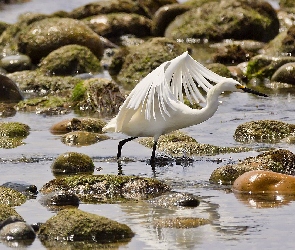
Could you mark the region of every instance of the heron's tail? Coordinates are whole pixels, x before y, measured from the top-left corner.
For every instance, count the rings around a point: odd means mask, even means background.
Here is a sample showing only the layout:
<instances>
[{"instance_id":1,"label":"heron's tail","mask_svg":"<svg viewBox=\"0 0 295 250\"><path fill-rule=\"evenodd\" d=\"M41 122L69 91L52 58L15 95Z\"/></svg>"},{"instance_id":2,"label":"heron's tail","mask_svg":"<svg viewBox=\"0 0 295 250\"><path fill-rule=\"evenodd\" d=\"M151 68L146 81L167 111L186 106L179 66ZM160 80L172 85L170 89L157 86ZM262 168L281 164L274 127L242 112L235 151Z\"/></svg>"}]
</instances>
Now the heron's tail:
<instances>
[{"instance_id":1,"label":"heron's tail","mask_svg":"<svg viewBox=\"0 0 295 250\"><path fill-rule=\"evenodd\" d=\"M116 131L117 117L115 117L109 121L109 123L104 126L102 130L104 132L118 132Z\"/></svg>"}]
</instances>

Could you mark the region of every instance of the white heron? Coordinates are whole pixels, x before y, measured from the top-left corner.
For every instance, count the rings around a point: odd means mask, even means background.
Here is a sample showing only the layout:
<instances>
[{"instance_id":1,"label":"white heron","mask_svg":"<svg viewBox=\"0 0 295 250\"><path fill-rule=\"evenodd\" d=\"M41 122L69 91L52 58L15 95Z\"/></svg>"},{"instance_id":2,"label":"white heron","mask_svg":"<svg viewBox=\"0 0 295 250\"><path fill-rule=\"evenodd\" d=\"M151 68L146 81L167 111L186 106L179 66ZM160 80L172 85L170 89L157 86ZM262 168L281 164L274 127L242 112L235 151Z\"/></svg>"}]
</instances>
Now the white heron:
<instances>
[{"instance_id":1,"label":"white heron","mask_svg":"<svg viewBox=\"0 0 295 250\"><path fill-rule=\"evenodd\" d=\"M155 160L155 153L159 137L164 134L183 128L202 123L214 115L218 108L219 104L218 98L221 93L225 91L238 92L247 92L266 97L267 95L258 92L242 85L237 81L231 78L223 77L211 71L195 60L186 51L183 54L170 61L165 62L151 72L136 85L120 108L118 113L102 130L106 132L120 132L132 137L123 140L119 142L118 147L117 158L121 158L121 152L123 145L127 142L139 137L154 137L154 141L151 158L151 162ZM195 109L191 108L184 103L183 96L183 91L190 103L198 103L203 102L207 104L201 109ZM205 99L204 92L208 93Z\"/></svg>"}]
</instances>

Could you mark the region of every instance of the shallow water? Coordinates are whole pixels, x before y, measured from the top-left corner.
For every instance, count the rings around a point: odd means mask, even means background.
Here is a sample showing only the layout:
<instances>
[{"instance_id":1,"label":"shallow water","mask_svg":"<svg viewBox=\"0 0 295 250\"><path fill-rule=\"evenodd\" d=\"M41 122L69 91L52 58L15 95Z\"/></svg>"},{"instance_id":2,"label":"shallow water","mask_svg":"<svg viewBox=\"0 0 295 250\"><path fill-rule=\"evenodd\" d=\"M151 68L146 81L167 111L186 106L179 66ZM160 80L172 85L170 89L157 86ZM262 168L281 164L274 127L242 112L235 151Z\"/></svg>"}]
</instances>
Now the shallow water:
<instances>
[{"instance_id":1,"label":"shallow water","mask_svg":"<svg viewBox=\"0 0 295 250\"><path fill-rule=\"evenodd\" d=\"M254 150L246 153L220 155L208 157L201 157L195 156L193 164L181 165L174 164L161 167L156 167L154 172L145 162L151 154L151 150L140 145L135 140L125 145L123 151L123 156L132 158L135 162L128 162L123 165L123 174L157 178L166 181L174 191L187 192L198 196L201 201L200 207L185 209L180 208L173 210L153 206L145 202L122 204L105 204L101 205L87 204L80 204L79 208L84 211L101 215L126 224L137 234L127 245L123 245L118 249L275 249L281 248L290 249L294 247L293 234L294 222L293 217L295 206L294 197L282 196L265 197L243 196L232 193L229 187L218 186L210 184L208 180L212 171L218 167L234 161L258 154L258 148L265 147L286 148L295 153L295 146L283 143L273 145L249 144ZM73 113L61 116L44 116L31 113L18 112L14 117L6 118L1 118L1 121L16 121L28 124L31 128L30 135L24 140L25 145L12 149L0 149L0 184L9 181L21 181L34 184L40 189L45 183L54 178L49 167L57 156L65 152L73 151L87 154L93 158L96 167L95 174L118 174L118 166L114 159L118 141L125 137L119 134L110 134L112 139L85 147L69 147L60 142L60 136L53 135L48 131L52 125L62 120L77 116ZM242 145L234 141L233 136L235 129L239 124L249 121L263 119L272 119L291 123L295 123L294 114L295 109L294 104L295 92L293 88L282 94L273 91L268 98L260 98L252 95L237 93L228 94L221 97L222 104L216 114L206 122L183 130L198 141L202 143L208 143L221 146L237 146ZM45 1L35 0L25 5L13 5L5 7L10 11L0 12L0 18L13 23L17 15L26 9L48 13L63 9L68 10L91 1ZM211 224L191 229L163 229L155 228L153 222L161 217L205 217L211 220ZM44 222L54 214L39 203L40 194L36 199L30 200L15 210L29 223ZM32 244L24 249L46 249L37 238ZM36 160L22 163L12 161L23 157ZM0 243L0 249L9 249L10 247L4 243Z\"/></svg>"}]
</instances>

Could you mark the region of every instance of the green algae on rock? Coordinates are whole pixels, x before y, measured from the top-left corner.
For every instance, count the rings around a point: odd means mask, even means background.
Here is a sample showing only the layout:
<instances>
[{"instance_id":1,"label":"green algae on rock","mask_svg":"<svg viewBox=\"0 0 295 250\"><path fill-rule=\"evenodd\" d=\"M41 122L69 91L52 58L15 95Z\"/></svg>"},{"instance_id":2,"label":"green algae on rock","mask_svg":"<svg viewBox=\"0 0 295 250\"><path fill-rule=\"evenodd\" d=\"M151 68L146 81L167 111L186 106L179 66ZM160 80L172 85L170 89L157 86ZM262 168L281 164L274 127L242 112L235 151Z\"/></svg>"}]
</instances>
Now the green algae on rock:
<instances>
[{"instance_id":1,"label":"green algae on rock","mask_svg":"<svg viewBox=\"0 0 295 250\"><path fill-rule=\"evenodd\" d=\"M59 212L54 216L49 219L40 227L39 236L42 241L52 240L56 241L88 241L100 243L108 243L122 241L128 241L135 235L132 231L127 225L119 223L108 218L93 214L82 211L78 209L66 209Z\"/></svg>"},{"instance_id":2,"label":"green algae on rock","mask_svg":"<svg viewBox=\"0 0 295 250\"><path fill-rule=\"evenodd\" d=\"M287 150L279 149L281 150L275 150L266 152L258 155L259 156L246 158L246 159L235 164L232 164L220 167L213 171L210 177L210 181L214 183L222 184L227 185L231 184L241 175L246 172L257 170L268 170L276 172L285 174L294 175L295 173L295 155L291 152Z\"/></svg>"},{"instance_id":3,"label":"green algae on rock","mask_svg":"<svg viewBox=\"0 0 295 250\"><path fill-rule=\"evenodd\" d=\"M178 16L170 23L165 32L165 37L176 39L184 39L188 38L203 39L207 39L210 41L220 41L224 39L234 39L238 40L251 39L266 42L274 38L279 33L279 21L276 12L269 3L262 1L230 0L232 1L217 1L204 3L198 8L193 8L183 14Z\"/></svg>"},{"instance_id":4,"label":"green algae on rock","mask_svg":"<svg viewBox=\"0 0 295 250\"><path fill-rule=\"evenodd\" d=\"M103 116L116 114L119 110L119 108L125 99L124 95L122 94L118 85L112 80L104 78L92 78L85 81L81 83L76 85L74 89L72 95L73 107L78 113L89 112L98 113Z\"/></svg>"},{"instance_id":5,"label":"green algae on rock","mask_svg":"<svg viewBox=\"0 0 295 250\"><path fill-rule=\"evenodd\" d=\"M18 218L19 220L23 220L22 216L18 214L14 208L8 205L1 203L0 204L0 223L4 221L10 217L13 217L11 216Z\"/></svg>"},{"instance_id":6,"label":"green algae on rock","mask_svg":"<svg viewBox=\"0 0 295 250\"><path fill-rule=\"evenodd\" d=\"M22 123L16 122L0 122L0 148L11 149L9 148L14 148L23 144L23 139L25 139L29 134L30 127L27 125Z\"/></svg>"},{"instance_id":7,"label":"green algae on rock","mask_svg":"<svg viewBox=\"0 0 295 250\"><path fill-rule=\"evenodd\" d=\"M272 120L260 120L258 121L253 121L244 123L238 126L234 134L234 137L236 141L248 143L253 141L260 142L266 142L273 143L278 142L282 139L290 135L294 134L295 130L295 124L289 124L284 122Z\"/></svg>"},{"instance_id":8,"label":"green algae on rock","mask_svg":"<svg viewBox=\"0 0 295 250\"><path fill-rule=\"evenodd\" d=\"M29 25L19 33L18 44L19 51L31 57L33 63L38 63L42 57L47 56L51 52L63 46L71 44L76 44L84 46L90 49L95 56L100 59L103 54L103 46L99 36L93 31L85 24L81 21L68 18L62 18L52 17L37 21Z\"/></svg>"},{"instance_id":9,"label":"green algae on rock","mask_svg":"<svg viewBox=\"0 0 295 250\"><path fill-rule=\"evenodd\" d=\"M40 192L45 194L50 192L54 192L60 190L66 190L74 193L78 195L79 199L85 202L96 203L105 203L126 202L132 200L137 200L148 199L157 196L170 190L170 187L156 179L133 176L101 175L80 175L78 176L67 176L54 179L47 183L41 188Z\"/></svg>"},{"instance_id":10,"label":"green algae on rock","mask_svg":"<svg viewBox=\"0 0 295 250\"><path fill-rule=\"evenodd\" d=\"M276 56L262 55L258 55L251 58L247 66L246 75L248 79L256 78L258 79L262 79L266 78L270 79L277 70L283 65L290 62L295 62L295 57L291 56Z\"/></svg>"},{"instance_id":11,"label":"green algae on rock","mask_svg":"<svg viewBox=\"0 0 295 250\"><path fill-rule=\"evenodd\" d=\"M19 88L23 91L28 93L32 93L35 95L46 96L44 95L52 94L57 95L63 97L71 95L73 87L82 80L71 76L62 77L60 76L46 76L41 72L37 70L33 71L24 71L16 72L6 75L14 81L19 84Z\"/></svg>"},{"instance_id":12,"label":"green algae on rock","mask_svg":"<svg viewBox=\"0 0 295 250\"><path fill-rule=\"evenodd\" d=\"M195 155L215 155L219 154L232 153L246 152L252 149L245 147L224 147L216 146L208 144L203 144L199 143L191 137L179 131L175 131L166 135L161 136L158 142L158 150L166 153L175 157L180 156L186 155L190 156ZM153 144L153 138L148 137L146 138L139 139L139 143L147 147L152 148Z\"/></svg>"},{"instance_id":13,"label":"green algae on rock","mask_svg":"<svg viewBox=\"0 0 295 250\"><path fill-rule=\"evenodd\" d=\"M68 152L63 154L62 154L55 159L51 166L52 172L55 174L62 174L81 173L93 173L94 169L94 164L91 158L88 156L84 154L75 152Z\"/></svg>"},{"instance_id":14,"label":"green algae on rock","mask_svg":"<svg viewBox=\"0 0 295 250\"><path fill-rule=\"evenodd\" d=\"M96 73L101 71L102 69L99 59L90 51L90 49L84 46L73 44L69 45L63 46L55 50L50 53L44 58L43 58L39 64L40 71L47 75L53 75L60 76L73 75L85 73Z\"/></svg>"},{"instance_id":15,"label":"green algae on rock","mask_svg":"<svg viewBox=\"0 0 295 250\"><path fill-rule=\"evenodd\" d=\"M26 202L27 199L25 195L23 194L22 193L10 188L0 186L0 204L9 206L13 207L14 206L19 206Z\"/></svg>"}]
</instances>

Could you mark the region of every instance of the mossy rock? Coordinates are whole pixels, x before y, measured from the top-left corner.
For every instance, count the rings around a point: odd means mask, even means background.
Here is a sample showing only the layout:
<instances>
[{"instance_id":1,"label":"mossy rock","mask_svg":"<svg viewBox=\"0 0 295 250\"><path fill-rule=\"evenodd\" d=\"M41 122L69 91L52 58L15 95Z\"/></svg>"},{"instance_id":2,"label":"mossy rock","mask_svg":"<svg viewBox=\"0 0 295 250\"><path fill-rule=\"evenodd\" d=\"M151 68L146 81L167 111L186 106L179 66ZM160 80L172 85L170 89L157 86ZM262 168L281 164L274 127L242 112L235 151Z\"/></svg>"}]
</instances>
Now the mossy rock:
<instances>
[{"instance_id":1,"label":"mossy rock","mask_svg":"<svg viewBox=\"0 0 295 250\"><path fill-rule=\"evenodd\" d=\"M175 157L183 156L184 154L189 156L198 155L213 155L229 153L233 153L246 152L252 149L243 147L221 147L208 144L203 144L199 143L194 139L183 133L178 131L176 131L166 135L162 135L159 139L157 147L158 151L161 151ZM139 139L139 143L147 147L152 148L153 144L153 138L148 137L146 138Z\"/></svg>"},{"instance_id":2,"label":"mossy rock","mask_svg":"<svg viewBox=\"0 0 295 250\"><path fill-rule=\"evenodd\" d=\"M39 237L41 238L41 241L52 240L56 241L58 239L64 241L90 241L100 243L106 243L122 241L128 241L135 235L132 231L128 226L109 219L108 218L85 212L78 209L66 209L61 211L41 225L39 233Z\"/></svg>"},{"instance_id":3,"label":"mossy rock","mask_svg":"<svg viewBox=\"0 0 295 250\"><path fill-rule=\"evenodd\" d=\"M9 206L13 207L14 206L19 206L26 202L26 200L27 200L25 195L13 189L5 187L0 186L0 204Z\"/></svg>"},{"instance_id":4,"label":"mossy rock","mask_svg":"<svg viewBox=\"0 0 295 250\"><path fill-rule=\"evenodd\" d=\"M140 7L139 2L140 1L124 0L110 0L106 1L102 1L90 3L77 8L72 11L68 13L69 17L76 19L80 19L100 14L117 13L130 13L145 14L144 10Z\"/></svg>"},{"instance_id":5,"label":"mossy rock","mask_svg":"<svg viewBox=\"0 0 295 250\"><path fill-rule=\"evenodd\" d=\"M56 96L48 95L49 96L41 97L37 97L23 100L16 105L17 109L21 111L26 111L30 112L32 111L36 111L39 113L46 109L58 109L56 108L65 109L63 110L68 109L71 103L69 100L69 98Z\"/></svg>"},{"instance_id":6,"label":"mossy rock","mask_svg":"<svg viewBox=\"0 0 295 250\"><path fill-rule=\"evenodd\" d=\"M253 1L241 0L237 2L236 0L229 0L225 2L221 1L216 2L214 1L203 4L198 8L193 8L183 14L176 17L175 20L170 23L165 32L165 37L176 39L196 38L197 39L207 39L211 41L220 41L224 39L228 39L245 40L245 39L256 40L266 42L274 38L279 33L279 21L275 10L266 1Z\"/></svg>"},{"instance_id":7,"label":"mossy rock","mask_svg":"<svg viewBox=\"0 0 295 250\"><path fill-rule=\"evenodd\" d=\"M25 28L19 33L18 42L18 48L20 52L27 55L31 58L33 63L38 63L42 57L46 56L51 52L63 46L71 44L76 44L84 46L90 49L95 56L100 59L103 54L103 46L99 36L93 31L85 24L81 21L68 18L61 18L53 17L34 22Z\"/></svg>"},{"instance_id":8,"label":"mossy rock","mask_svg":"<svg viewBox=\"0 0 295 250\"><path fill-rule=\"evenodd\" d=\"M62 136L61 141L65 144L69 146L78 146L76 147L86 146L97 143L98 142L109 139L110 137L106 135L102 134L95 133L91 132L81 131L75 131L66 134Z\"/></svg>"},{"instance_id":9,"label":"mossy rock","mask_svg":"<svg viewBox=\"0 0 295 250\"><path fill-rule=\"evenodd\" d=\"M93 173L95 167L93 162L91 158L88 156L84 154L75 152L67 152L57 157L51 166L52 172L55 174L61 174L82 173Z\"/></svg>"},{"instance_id":10,"label":"mossy rock","mask_svg":"<svg viewBox=\"0 0 295 250\"><path fill-rule=\"evenodd\" d=\"M132 200L139 200L148 199L157 196L170 190L170 188L165 184L155 179L132 176L102 175L81 175L79 176L75 176L61 177L50 181L41 188L40 192L45 194L50 192L54 192L60 190L66 190L77 194L80 199L85 202L98 203L103 203L126 202Z\"/></svg>"},{"instance_id":11,"label":"mossy rock","mask_svg":"<svg viewBox=\"0 0 295 250\"><path fill-rule=\"evenodd\" d=\"M6 75L18 84L21 90L27 93L34 93L34 96L38 95L43 96L51 94L56 95L54 96L68 97L72 94L72 90L76 84L80 83L83 80L70 76L63 77L61 76L46 76L41 72L37 70L33 71L24 71L16 72Z\"/></svg>"},{"instance_id":12,"label":"mossy rock","mask_svg":"<svg viewBox=\"0 0 295 250\"><path fill-rule=\"evenodd\" d=\"M115 114L119 111L119 107L124 103L125 97L120 90L119 86L112 80L104 78L93 78L84 81L84 82L76 85L73 91L72 96L72 100L74 103L74 108L76 112L80 113L91 112L106 116L106 115L110 116Z\"/></svg>"},{"instance_id":13,"label":"mossy rock","mask_svg":"<svg viewBox=\"0 0 295 250\"><path fill-rule=\"evenodd\" d=\"M75 131L84 131L96 133L102 133L102 129L106 124L106 122L100 119L96 118L74 118L70 119L67 119L53 125L50 129L51 132L55 134L64 134Z\"/></svg>"},{"instance_id":14,"label":"mossy rock","mask_svg":"<svg viewBox=\"0 0 295 250\"><path fill-rule=\"evenodd\" d=\"M281 56L283 57L277 57L265 55L258 55L251 58L247 66L246 75L248 79L256 78L261 79L268 78L270 79L276 71L277 70L283 65L290 62L295 62L295 57Z\"/></svg>"},{"instance_id":15,"label":"mossy rock","mask_svg":"<svg viewBox=\"0 0 295 250\"><path fill-rule=\"evenodd\" d=\"M18 122L0 122L0 134L1 136L14 137L27 137L29 134L30 128L28 125Z\"/></svg>"},{"instance_id":16,"label":"mossy rock","mask_svg":"<svg viewBox=\"0 0 295 250\"><path fill-rule=\"evenodd\" d=\"M14 116L16 113L16 109L14 108L14 104L12 103L13 104L7 103L0 103L0 116L1 118Z\"/></svg>"},{"instance_id":17,"label":"mossy rock","mask_svg":"<svg viewBox=\"0 0 295 250\"><path fill-rule=\"evenodd\" d=\"M281 150L275 150L266 152L259 155L255 157L250 157L238 163L224 166L220 167L213 171L210 177L210 181L214 183L222 184L226 185L231 184L241 175L246 172L257 170L267 170L285 174L295 175L295 155L291 152L287 150L279 149Z\"/></svg>"},{"instance_id":18,"label":"mossy rock","mask_svg":"<svg viewBox=\"0 0 295 250\"><path fill-rule=\"evenodd\" d=\"M75 45L67 45L59 48L55 50L50 53L39 63L40 71L47 75L55 75L60 76L73 75L85 73L94 73L101 72L102 68L99 60L87 47L73 44Z\"/></svg>"},{"instance_id":19,"label":"mossy rock","mask_svg":"<svg viewBox=\"0 0 295 250\"><path fill-rule=\"evenodd\" d=\"M228 78L232 77L231 73L227 66L221 63L213 63L206 65L206 67L215 73L220 75L224 77L228 77Z\"/></svg>"},{"instance_id":20,"label":"mossy rock","mask_svg":"<svg viewBox=\"0 0 295 250\"><path fill-rule=\"evenodd\" d=\"M15 209L7 205L3 204L0 203L0 222L2 222L7 219L13 216L14 217L18 218L19 220L23 220L23 218L17 213Z\"/></svg>"},{"instance_id":21,"label":"mossy rock","mask_svg":"<svg viewBox=\"0 0 295 250\"><path fill-rule=\"evenodd\" d=\"M295 124L289 124L284 122L272 120L260 120L258 121L253 121L244 123L238 126L235 131L234 136L235 140L239 142L249 143L254 141L257 142L265 142L272 143L279 142L283 138L295 133Z\"/></svg>"},{"instance_id":22,"label":"mossy rock","mask_svg":"<svg viewBox=\"0 0 295 250\"><path fill-rule=\"evenodd\" d=\"M165 38L153 38L137 46L131 48L127 55L122 54L122 63L120 64L117 63L116 66L121 65L120 71L118 69L114 72L119 72L118 75L111 75L115 80L121 84L128 90L133 89L136 84L149 73L156 68L161 64L166 61L171 60L178 56L187 50L186 46L182 45L178 43L173 40ZM110 66L111 70L113 67L113 62ZM115 60L119 60L118 58Z\"/></svg>"}]
</instances>

